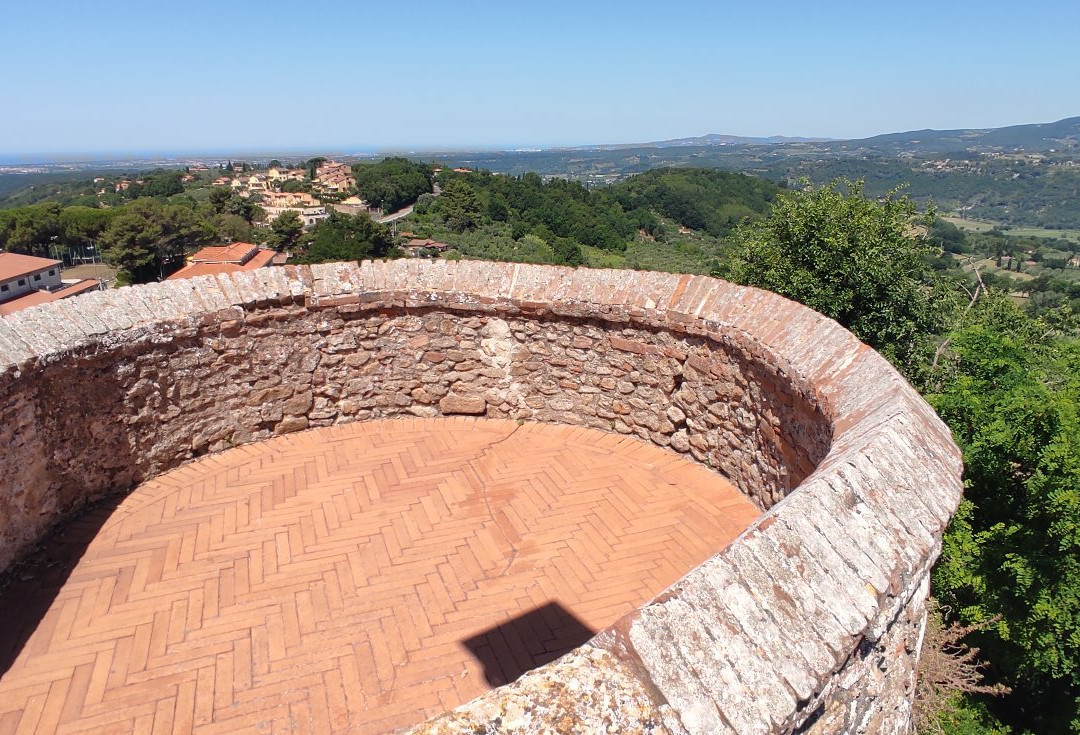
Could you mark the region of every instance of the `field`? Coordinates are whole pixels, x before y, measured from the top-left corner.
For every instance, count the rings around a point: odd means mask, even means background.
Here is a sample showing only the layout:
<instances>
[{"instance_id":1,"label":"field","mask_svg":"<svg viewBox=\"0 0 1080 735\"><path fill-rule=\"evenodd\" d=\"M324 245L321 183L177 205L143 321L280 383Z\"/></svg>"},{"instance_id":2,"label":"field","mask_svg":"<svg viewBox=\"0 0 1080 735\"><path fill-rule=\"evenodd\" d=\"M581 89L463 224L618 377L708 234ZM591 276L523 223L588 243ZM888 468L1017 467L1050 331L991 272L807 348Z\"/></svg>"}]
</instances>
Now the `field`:
<instances>
[{"instance_id":1,"label":"field","mask_svg":"<svg viewBox=\"0 0 1080 735\"><path fill-rule=\"evenodd\" d=\"M1059 238L1075 242L1080 242L1080 229L1047 229L1032 227L1024 228L1010 228L1002 230L1010 235L1021 237Z\"/></svg>"},{"instance_id":2,"label":"field","mask_svg":"<svg viewBox=\"0 0 1080 735\"><path fill-rule=\"evenodd\" d=\"M1080 229L1049 229L1037 227L1015 227L984 221L974 220L953 216L940 216L941 220L948 222L962 229L974 232L986 232L996 228L1008 235L1018 237L1059 238L1080 243Z\"/></svg>"},{"instance_id":3,"label":"field","mask_svg":"<svg viewBox=\"0 0 1080 735\"><path fill-rule=\"evenodd\" d=\"M954 216L940 216L940 219L963 229L976 232L983 232L991 230L999 226L993 223L962 218Z\"/></svg>"}]
</instances>

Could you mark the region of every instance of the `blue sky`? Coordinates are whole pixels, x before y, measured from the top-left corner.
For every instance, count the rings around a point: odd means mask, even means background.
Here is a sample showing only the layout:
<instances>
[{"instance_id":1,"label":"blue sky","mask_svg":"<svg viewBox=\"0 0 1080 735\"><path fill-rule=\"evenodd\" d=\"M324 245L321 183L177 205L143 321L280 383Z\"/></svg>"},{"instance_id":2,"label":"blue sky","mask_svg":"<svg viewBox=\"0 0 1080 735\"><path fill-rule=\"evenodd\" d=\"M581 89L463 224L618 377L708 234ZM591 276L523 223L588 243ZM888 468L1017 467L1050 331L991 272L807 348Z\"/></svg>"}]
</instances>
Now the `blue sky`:
<instances>
[{"instance_id":1,"label":"blue sky","mask_svg":"<svg viewBox=\"0 0 1080 735\"><path fill-rule=\"evenodd\" d=\"M710 133L855 137L919 128L992 127L1080 115L1080 3L1070 0L1046 1L826 2L649 2L593 0L530 2L296 0L139 1L0 0L0 72L5 90L0 107L0 154L213 150L412 149L527 146L645 141Z\"/></svg>"}]
</instances>

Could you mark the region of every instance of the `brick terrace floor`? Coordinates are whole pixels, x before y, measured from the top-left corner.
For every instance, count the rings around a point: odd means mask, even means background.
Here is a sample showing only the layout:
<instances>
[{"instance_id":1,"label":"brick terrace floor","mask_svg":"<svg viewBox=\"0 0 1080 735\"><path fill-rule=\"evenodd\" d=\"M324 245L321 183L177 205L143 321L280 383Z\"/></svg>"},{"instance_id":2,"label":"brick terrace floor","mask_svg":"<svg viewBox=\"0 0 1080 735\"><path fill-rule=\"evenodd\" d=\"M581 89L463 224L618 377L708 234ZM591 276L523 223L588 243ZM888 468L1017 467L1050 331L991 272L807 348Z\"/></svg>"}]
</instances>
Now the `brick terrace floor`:
<instances>
[{"instance_id":1,"label":"brick terrace floor","mask_svg":"<svg viewBox=\"0 0 1080 735\"><path fill-rule=\"evenodd\" d=\"M446 711L574 646L652 597L737 536L759 512L719 476L670 452L619 435L563 426L448 417L365 422L289 435L200 460L146 483L124 499L91 511L56 535L37 562L24 569L0 599L0 690L0 733L388 732Z\"/></svg>"}]
</instances>

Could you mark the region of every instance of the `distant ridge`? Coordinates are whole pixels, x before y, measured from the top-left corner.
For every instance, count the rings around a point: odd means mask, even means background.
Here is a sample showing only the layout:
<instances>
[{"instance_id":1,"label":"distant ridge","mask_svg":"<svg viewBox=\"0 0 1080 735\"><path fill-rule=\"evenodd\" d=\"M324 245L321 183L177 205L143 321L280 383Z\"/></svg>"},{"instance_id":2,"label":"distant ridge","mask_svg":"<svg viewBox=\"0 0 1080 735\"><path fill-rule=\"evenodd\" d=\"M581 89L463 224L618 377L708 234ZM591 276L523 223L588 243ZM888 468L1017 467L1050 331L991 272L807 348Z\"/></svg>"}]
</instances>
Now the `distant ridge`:
<instances>
[{"instance_id":1,"label":"distant ridge","mask_svg":"<svg viewBox=\"0 0 1080 735\"><path fill-rule=\"evenodd\" d=\"M1015 125L1006 127L945 130L928 129L884 134L860 139L842 139L815 137L781 136L754 137L718 134L711 134L643 143L602 144L548 149L558 151L610 151L631 149L730 146L750 146L794 144L817 144L832 150L874 149L892 153L939 153L970 150L978 151L1021 150L1036 151L1080 146L1080 117L1070 117L1055 122Z\"/></svg>"},{"instance_id":2,"label":"distant ridge","mask_svg":"<svg viewBox=\"0 0 1080 735\"><path fill-rule=\"evenodd\" d=\"M580 150L584 151L615 150L638 148L660 148L738 145L765 145L791 143L817 143L835 141L836 139L816 137L799 137L781 136L753 137L719 134L714 133L701 136L680 138L642 143L604 144L550 149L554 150Z\"/></svg>"},{"instance_id":3,"label":"distant ridge","mask_svg":"<svg viewBox=\"0 0 1080 735\"><path fill-rule=\"evenodd\" d=\"M1080 115L1049 123L1022 124L997 128L942 130L928 129L880 135L862 139L841 142L842 147L867 147L885 149L895 152L932 153L969 150L983 151L1002 150L1020 150L1036 151L1080 146Z\"/></svg>"}]
</instances>

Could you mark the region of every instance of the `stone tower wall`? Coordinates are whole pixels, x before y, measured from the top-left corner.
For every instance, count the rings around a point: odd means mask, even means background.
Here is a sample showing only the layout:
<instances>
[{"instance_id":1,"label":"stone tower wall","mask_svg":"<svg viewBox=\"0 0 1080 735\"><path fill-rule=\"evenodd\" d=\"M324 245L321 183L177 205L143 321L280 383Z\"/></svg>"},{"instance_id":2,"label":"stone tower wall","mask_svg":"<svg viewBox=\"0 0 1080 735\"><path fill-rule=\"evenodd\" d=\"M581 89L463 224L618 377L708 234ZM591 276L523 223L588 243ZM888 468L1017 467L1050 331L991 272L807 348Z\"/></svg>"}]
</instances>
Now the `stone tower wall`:
<instances>
[{"instance_id":1,"label":"stone tower wall","mask_svg":"<svg viewBox=\"0 0 1080 735\"><path fill-rule=\"evenodd\" d=\"M930 567L939 553L941 534L959 499L961 464L945 425L885 361L833 322L779 296L702 277L488 263L402 261L276 268L100 292L22 311L0 320L0 566L6 567L63 517L92 499L123 490L193 458L282 433L355 420L402 415L431 416L460 413L585 425L637 436L688 455L727 476L766 512L745 534L650 603L566 657L415 730L419 732L666 732L677 733L902 732L907 726Z\"/></svg>"}]
</instances>

